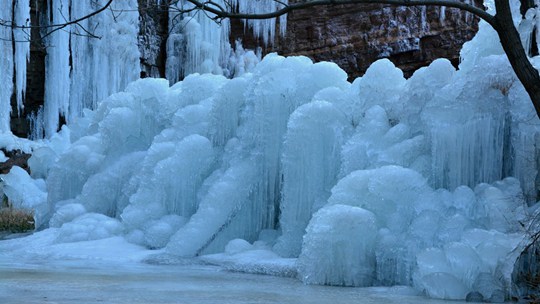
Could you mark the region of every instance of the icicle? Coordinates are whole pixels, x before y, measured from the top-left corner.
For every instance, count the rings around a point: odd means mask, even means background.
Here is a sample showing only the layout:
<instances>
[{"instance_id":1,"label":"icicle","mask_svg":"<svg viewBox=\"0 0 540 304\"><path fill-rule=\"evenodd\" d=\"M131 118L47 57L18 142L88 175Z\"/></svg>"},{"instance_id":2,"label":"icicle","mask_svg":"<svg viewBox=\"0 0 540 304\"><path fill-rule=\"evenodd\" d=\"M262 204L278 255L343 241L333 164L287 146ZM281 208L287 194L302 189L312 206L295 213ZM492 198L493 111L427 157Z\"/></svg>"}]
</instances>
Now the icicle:
<instances>
[{"instance_id":1,"label":"icicle","mask_svg":"<svg viewBox=\"0 0 540 304\"><path fill-rule=\"evenodd\" d=\"M526 13L524 19L520 23L518 27L518 31L523 45L529 56L532 44L532 35L537 33L533 33L534 27L536 22L535 19L536 12L536 8L530 8Z\"/></svg>"},{"instance_id":2,"label":"icicle","mask_svg":"<svg viewBox=\"0 0 540 304\"><path fill-rule=\"evenodd\" d=\"M229 41L230 25L229 20L222 20L219 24L210 18L207 14L203 14L196 10L187 14L181 15L173 9L170 11L169 30L172 34L167 41L167 76L172 84L187 75L194 73L206 73L223 74L222 68L228 61L231 50ZM188 10L192 5L188 3L179 3L178 5L180 10ZM217 4L223 4L220 0Z\"/></svg>"},{"instance_id":3,"label":"icicle","mask_svg":"<svg viewBox=\"0 0 540 304\"><path fill-rule=\"evenodd\" d=\"M86 19L79 22L79 26L72 28L71 43L72 69L71 75L70 98L70 114L67 121L71 121L75 117L81 115L83 108L93 108L94 102L92 99L92 81L91 64L88 62L91 57L91 50L90 39L82 29L89 29L90 19ZM71 5L71 15L72 19L77 19L86 15L93 9L89 1L73 1Z\"/></svg>"},{"instance_id":4,"label":"icicle","mask_svg":"<svg viewBox=\"0 0 540 304\"><path fill-rule=\"evenodd\" d=\"M535 14L533 18L532 17L532 22L535 23L536 32L535 34L536 36L537 48L540 49L540 10L538 7L539 4L540 6L540 1L536 0L538 1L535 1L536 8L535 9Z\"/></svg>"},{"instance_id":5,"label":"icicle","mask_svg":"<svg viewBox=\"0 0 540 304\"><path fill-rule=\"evenodd\" d=\"M13 90L13 59L11 54L13 54L11 34L12 34L10 27L0 26L0 55L1 53L0 59L0 132L10 132L11 95ZM12 14L12 10L11 1L2 1L0 7L0 19L7 20L11 20Z\"/></svg>"},{"instance_id":6,"label":"icicle","mask_svg":"<svg viewBox=\"0 0 540 304\"><path fill-rule=\"evenodd\" d=\"M27 118L29 125L30 133L28 134L28 138L32 140L37 140L43 138L44 134L44 126L43 107L40 107L37 112L32 112Z\"/></svg>"},{"instance_id":7,"label":"icicle","mask_svg":"<svg viewBox=\"0 0 540 304\"><path fill-rule=\"evenodd\" d=\"M170 35L167 42L167 78L173 83L192 73L205 73L224 74L223 68L229 63L231 48L229 39L230 25L228 18L217 23L206 13L204 14L197 10L184 14L178 13L177 9L170 9L169 29ZM260 1L244 0L235 0L230 3L232 7L238 7L239 11L254 14L276 11L284 7L289 2L285 1L278 2L269 0ZM268 19L266 20L251 20L245 21L245 25L252 29L254 35L263 39L266 45L274 41L276 34L276 19ZM285 35L288 16L284 15L279 18L279 30L281 35ZM178 4L179 11L186 11L193 8L192 4L183 1ZM223 1L214 1L223 7L227 7Z\"/></svg>"},{"instance_id":8,"label":"icicle","mask_svg":"<svg viewBox=\"0 0 540 304\"><path fill-rule=\"evenodd\" d=\"M443 25L445 24L446 14L446 8L445 6L441 6L439 12L439 21L441 25Z\"/></svg>"},{"instance_id":9,"label":"icicle","mask_svg":"<svg viewBox=\"0 0 540 304\"><path fill-rule=\"evenodd\" d=\"M108 25L106 26L100 26L96 35L101 37L101 39L92 39L93 60L92 64L94 82L93 83L93 100L95 104L111 94L125 89L129 83L139 78L140 74L140 54L137 44L139 18L138 9L138 5L136 0L127 0L125 1L114 1L110 9L104 14L98 15L99 19L94 19L93 25ZM103 7L107 1L100 0L98 6Z\"/></svg>"},{"instance_id":10,"label":"icicle","mask_svg":"<svg viewBox=\"0 0 540 304\"><path fill-rule=\"evenodd\" d=\"M420 14L421 30L426 31L430 30L429 29L429 25L427 21L427 10L426 6L421 6L420 10Z\"/></svg>"},{"instance_id":11,"label":"icicle","mask_svg":"<svg viewBox=\"0 0 540 304\"><path fill-rule=\"evenodd\" d=\"M83 109L87 108L94 109L101 100L110 95L126 88L129 83L137 79L140 73L139 51L137 45L137 39L139 18L137 0L113 1L111 9L79 23L77 27L72 27L71 44L72 63L71 82L71 95L69 103L69 111L67 117L68 122L74 118L82 115ZM80 1L73 1L71 9L72 19L84 16L104 6L107 1L102 0L94 2ZM100 38L91 37L86 31L94 31L90 33Z\"/></svg>"},{"instance_id":12,"label":"icicle","mask_svg":"<svg viewBox=\"0 0 540 304\"><path fill-rule=\"evenodd\" d=\"M68 110L69 95L70 91L69 84L70 68L69 59L70 55L69 50L69 27L55 31L48 36L47 42L47 47L45 85L44 121L45 135L48 137L52 136L57 130L59 125L59 115L65 115ZM65 22L66 18L69 18L69 0L55 0L50 2L49 7L48 15L52 17L52 24L61 24ZM48 30L54 30L54 28Z\"/></svg>"},{"instance_id":13,"label":"icicle","mask_svg":"<svg viewBox=\"0 0 540 304\"><path fill-rule=\"evenodd\" d=\"M235 0L235 5L237 5L240 12L251 14L256 14L272 12L282 9L284 7L288 4L288 0L284 1L262 0L263 1L241 0ZM267 45L275 40L276 28L276 19L265 19L261 20L246 20L244 21L247 26L252 29L256 37L264 39L263 40L266 46ZM287 15L284 15L279 18L280 34L284 37L286 30L287 22Z\"/></svg>"},{"instance_id":14,"label":"icicle","mask_svg":"<svg viewBox=\"0 0 540 304\"><path fill-rule=\"evenodd\" d=\"M502 117L492 117L488 115L474 118L463 124L455 124L449 125L441 124L432 128L432 182L435 187L443 187L451 190L461 185L473 186L481 182L491 182L501 179L502 175L504 124Z\"/></svg>"},{"instance_id":15,"label":"icicle","mask_svg":"<svg viewBox=\"0 0 540 304\"><path fill-rule=\"evenodd\" d=\"M15 28L13 31L13 35L15 40L15 59L16 81L16 89L17 107L18 115L20 115L24 107L23 103L26 90L26 78L27 64L30 58L30 43L31 33L30 29ZM30 5L29 0L17 0L15 6L15 24L18 26L30 26Z\"/></svg>"}]
</instances>

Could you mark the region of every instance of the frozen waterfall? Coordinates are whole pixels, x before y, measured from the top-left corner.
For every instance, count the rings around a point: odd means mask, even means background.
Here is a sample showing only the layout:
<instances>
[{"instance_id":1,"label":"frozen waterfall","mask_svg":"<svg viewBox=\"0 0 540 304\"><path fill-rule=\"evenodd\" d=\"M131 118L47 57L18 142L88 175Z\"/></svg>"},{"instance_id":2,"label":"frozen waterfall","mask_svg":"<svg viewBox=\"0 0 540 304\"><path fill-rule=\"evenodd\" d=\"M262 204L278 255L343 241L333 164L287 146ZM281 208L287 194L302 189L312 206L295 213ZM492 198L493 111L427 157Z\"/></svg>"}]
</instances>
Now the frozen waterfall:
<instances>
[{"instance_id":1,"label":"frozen waterfall","mask_svg":"<svg viewBox=\"0 0 540 304\"><path fill-rule=\"evenodd\" d=\"M42 32L43 42L46 48L45 69L45 92L43 109L38 113L34 113L32 122L33 126L31 137L39 138L45 135L49 137L58 131L61 116L69 121L81 116L84 108L95 108L98 102L111 94L125 89L128 83L139 78L139 54L137 43L139 17L136 0L122 1L114 1L109 10L75 24L63 26L65 22L85 16L104 6L107 0L90 1L53 0L48 2L47 10L42 12L45 28ZM4 1L0 6L2 20L11 20L13 15L13 21L17 26L12 29L4 26L0 29L2 37L0 51L4 54L15 54L2 56L2 87L0 99L2 131L9 131L11 94L15 92L18 115L22 113L26 87L27 64L29 59L31 39L40 39L36 37L30 37L30 0L18 0L13 2Z\"/></svg>"},{"instance_id":2,"label":"frozen waterfall","mask_svg":"<svg viewBox=\"0 0 540 304\"><path fill-rule=\"evenodd\" d=\"M387 58L373 63L364 76L350 83L345 72L332 62L313 63L307 56L283 57L272 53L250 66L255 55L235 54L247 60L233 79L224 76L226 30L197 17L178 19L179 28L171 30L168 47L175 50L167 60L171 79L136 79L137 51L131 46L137 30L135 14L126 13L112 22L106 14L98 21L114 24L98 42L77 37L69 45L67 32L59 32L49 38L59 49L50 52L48 61L60 70L52 76L50 100L56 100L45 113L47 122L60 111L71 119L58 133L53 122L48 124L49 139L26 144L31 151L31 176L21 168L2 176L4 193L16 207L33 208L40 231L30 237L44 248L80 242L128 242L157 253L149 260L161 263L199 259L234 270L296 277L306 283L345 286L379 286L408 285L434 298L463 299L473 291L489 300L511 295L511 274L516 252L526 236L524 228L537 208L539 167L540 124L526 91L517 79L492 30L482 22L478 35L464 46L459 71L442 58L419 70L409 79ZM14 241L5 247L47 258L47 251ZM247 23L263 37L271 38L276 24ZM92 7L72 2L71 15L80 16ZM72 61L78 63L69 70L67 45L75 51ZM0 67L13 69L11 58L1 58ZM136 7L136 1L121 1L122 8ZM251 1L237 1L249 11ZM14 51L0 40L0 50ZM0 73L1 80L17 76ZM84 113L82 117L68 115L73 111ZM12 138L1 135L0 143ZM170 80L184 79L171 85Z\"/></svg>"},{"instance_id":3,"label":"frozen waterfall","mask_svg":"<svg viewBox=\"0 0 540 304\"><path fill-rule=\"evenodd\" d=\"M0 132L9 132L10 130L11 97L13 90L13 56L1 56L0 61L0 70L2 71L0 74ZM12 32L10 28L1 26L0 29L0 54L13 54L13 45L11 39ZM6 20L12 17L12 5L7 5L0 10L0 18Z\"/></svg>"},{"instance_id":4,"label":"frozen waterfall","mask_svg":"<svg viewBox=\"0 0 540 304\"><path fill-rule=\"evenodd\" d=\"M215 16L208 12L202 13L198 10L193 10L194 5L185 1L180 1L169 8L169 30L170 34L167 41L167 53L166 76L172 84L192 73L206 73L223 74L227 76L238 76L243 72L251 70L253 63L261 60L251 51L244 51L240 44L236 43L236 51L231 50L230 35L230 19L216 20L210 19ZM244 20L245 30L250 30L255 37L263 39L265 45L273 43L276 37L276 29L279 23L279 34L286 35L287 15L283 15L278 19ZM289 2L286 0L282 1L266 0L255 1L249 0L234 0L230 1L218 0L211 2L213 6L222 8L231 7L237 7L239 11L254 14L274 11L282 8ZM237 70L240 65L242 71Z\"/></svg>"},{"instance_id":5,"label":"frozen waterfall","mask_svg":"<svg viewBox=\"0 0 540 304\"><path fill-rule=\"evenodd\" d=\"M32 138L50 137L59 129L61 116L68 122L83 115L83 109L95 109L98 103L110 94L124 90L129 83L139 78L140 66L138 45L139 23L138 1L134 0L113 1L109 9L75 24L63 26L64 21L80 19L103 7L108 2L104 0L92 1L52 0L47 2L46 11L40 19L46 28L42 33L46 50L45 102L42 110L32 114ZM169 31L167 46L166 74L172 85L192 72L221 74L232 77L251 71L261 57L252 51L244 50L239 42L233 50L229 41L230 28L228 19L219 23L196 11L189 12L189 4L183 1L170 6ZM4 80L0 102L3 108L2 130L9 131L9 108L11 93L15 93L18 114L22 114L26 88L26 69L30 52L30 0L18 0L13 2L3 2L0 6L3 20L9 20L14 16L13 22L19 27L12 28L2 27L2 54L15 54L4 58L2 66ZM266 43L270 43L275 39L276 19L248 21L245 26L251 28L254 34L263 38ZM282 8L287 2L261 1L238 1L233 4L244 10L253 13ZM284 36L286 27L286 15L279 20L280 32ZM220 0L215 3L225 6ZM13 38L15 43L9 43Z\"/></svg>"}]
</instances>

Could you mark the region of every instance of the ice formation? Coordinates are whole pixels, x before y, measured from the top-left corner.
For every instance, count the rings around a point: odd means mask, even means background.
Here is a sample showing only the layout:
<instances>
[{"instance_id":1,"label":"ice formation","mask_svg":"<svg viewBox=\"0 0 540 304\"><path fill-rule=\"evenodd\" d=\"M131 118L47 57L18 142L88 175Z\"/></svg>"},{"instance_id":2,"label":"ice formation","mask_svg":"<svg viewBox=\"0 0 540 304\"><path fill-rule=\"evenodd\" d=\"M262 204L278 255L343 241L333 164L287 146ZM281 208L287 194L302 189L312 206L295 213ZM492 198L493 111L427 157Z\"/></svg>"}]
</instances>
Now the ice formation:
<instances>
[{"instance_id":1,"label":"ice formation","mask_svg":"<svg viewBox=\"0 0 540 304\"><path fill-rule=\"evenodd\" d=\"M2 71L0 74L0 132L6 132L10 131L11 96L13 89L13 56L0 56L0 70ZM12 33L10 28L2 26L0 29L0 54L12 54L13 52L11 37ZM11 19L13 9L11 5L8 5L0 10L0 19L7 20Z\"/></svg>"},{"instance_id":2,"label":"ice formation","mask_svg":"<svg viewBox=\"0 0 540 304\"><path fill-rule=\"evenodd\" d=\"M27 71L26 66L30 58L30 44L31 34L29 29L15 28L13 31L13 38L15 41L15 56L16 86L17 90L16 94L17 108L18 113L20 116L23 106L23 101L26 90L26 73ZM17 0L14 9L15 11L14 16L15 25L31 27L30 20L30 9L29 0Z\"/></svg>"},{"instance_id":3,"label":"ice formation","mask_svg":"<svg viewBox=\"0 0 540 304\"><path fill-rule=\"evenodd\" d=\"M68 102L64 115L68 121L80 116L84 108L95 109L98 102L111 94L125 89L129 83L139 78L139 51L137 45L137 41L139 18L137 1L133 0L126 1L114 1L109 9L104 12L84 21L81 25L72 28L70 52L73 60L69 88L69 98L64 101ZM71 14L72 18L84 16L104 5L107 1L100 0L89 3L82 1L71 2ZM101 38L96 39L84 34L83 29L96 28L93 34ZM111 27L97 26L105 23Z\"/></svg>"},{"instance_id":4,"label":"ice formation","mask_svg":"<svg viewBox=\"0 0 540 304\"><path fill-rule=\"evenodd\" d=\"M253 51L245 51L240 43L236 43L234 51L229 40L230 32L230 21L226 19L217 21L210 18L215 16L208 12L202 13L198 10L193 10L194 5L185 1L179 1L169 8L169 35L167 43L166 78L173 84L188 75L194 73L206 73L223 74L227 76L236 76L252 70L253 64L260 60ZM258 1L244 0L235 0L231 1L217 0L210 4L217 8L237 7L239 11L254 14L273 11L283 8L289 1L284 1L262 0ZM250 29L256 37L260 37L266 44L273 43L276 36L277 18L257 20L244 20L246 29ZM286 15L279 17L279 30L281 35L285 35L286 29Z\"/></svg>"},{"instance_id":5,"label":"ice formation","mask_svg":"<svg viewBox=\"0 0 540 304\"><path fill-rule=\"evenodd\" d=\"M123 90L127 84L139 78L139 55L137 40L139 19L136 0L122 1L114 1L109 10L73 25L62 26L66 21L74 20L87 15L102 7L107 1L102 0L92 1L50 0L43 18L46 29L42 34L47 55L46 60L44 108L31 116L33 138L50 137L58 131L60 115L69 121L82 115L83 109L88 108L94 109L99 101L113 93ZM0 95L2 131L9 131L11 94L15 93L18 115L22 113L26 87L26 68L30 52L30 33L30 0L19 0L11 2L4 1L0 7L2 12L1 19L12 20L17 26L12 29L3 26L1 30L2 39L0 50L3 54L14 54L3 56L1 65L3 86Z\"/></svg>"},{"instance_id":6,"label":"ice formation","mask_svg":"<svg viewBox=\"0 0 540 304\"><path fill-rule=\"evenodd\" d=\"M79 242L119 237L170 256L202 258L235 270L289 276L295 274L306 283L347 286L410 285L434 298L463 299L469 294L481 294L484 299L497 299L509 295L513 252L525 236L522 226L532 214L529 206L537 200L538 152L540 124L528 97L501 50L494 32L483 23L477 36L464 47L459 71L446 60L437 60L408 79L388 59L375 62L363 77L349 83L345 72L331 62L314 63L306 57L282 57L272 53L232 79L212 74L218 53L189 53L206 68L169 87L168 79L143 79L130 83L124 91L108 96L93 110L84 110L84 117L72 120L59 132L32 147L31 178L23 170L15 170L4 176L5 194L19 205L37 208L41 227L56 243ZM177 32L174 39L211 39L192 31L193 38ZM201 23L180 22L198 32Z\"/></svg>"},{"instance_id":7,"label":"ice formation","mask_svg":"<svg viewBox=\"0 0 540 304\"><path fill-rule=\"evenodd\" d=\"M47 42L51 47L47 48L45 84L45 102L43 108L43 122L38 122L38 124L42 124L47 137L51 136L58 131L59 121L60 114L65 116L69 112L70 72L70 54L69 50L70 36L69 31L57 30L48 37ZM51 17L51 24L62 24L65 20L65 16L69 16L69 0L58 0L52 2L48 12Z\"/></svg>"},{"instance_id":8,"label":"ice formation","mask_svg":"<svg viewBox=\"0 0 540 304\"><path fill-rule=\"evenodd\" d=\"M83 114L84 109L95 109L100 101L113 93L124 90L129 83L140 77L140 56L137 44L139 32L139 15L137 0L113 1L109 9L75 24L63 26L66 21L79 19L103 7L108 2L104 0L91 1L51 0L44 15L46 29L42 33L46 47L45 100L43 108L27 117L31 122L31 138L51 137L59 129L61 116L69 122ZM228 19L218 23L199 11L183 12L190 9L190 3L179 1L170 7L169 34L167 50L166 75L172 85L192 73L211 73L233 77L252 71L255 64L260 61L260 53L243 49L241 43L237 42L233 50L229 41L230 28ZM18 114L22 114L26 85L26 67L30 53L30 0L19 0L1 5L2 20L13 20L18 27L12 28L2 27L2 54L15 54L2 57L3 85L0 95L2 130L9 131L11 93L15 92ZM262 37L267 44L275 39L276 20L247 21L246 26L250 27L256 35ZM254 13L281 8L286 2L264 1L239 1L232 3L241 9ZM285 34L286 16L280 19L280 33ZM226 6L222 1L216 1L218 5Z\"/></svg>"}]
</instances>

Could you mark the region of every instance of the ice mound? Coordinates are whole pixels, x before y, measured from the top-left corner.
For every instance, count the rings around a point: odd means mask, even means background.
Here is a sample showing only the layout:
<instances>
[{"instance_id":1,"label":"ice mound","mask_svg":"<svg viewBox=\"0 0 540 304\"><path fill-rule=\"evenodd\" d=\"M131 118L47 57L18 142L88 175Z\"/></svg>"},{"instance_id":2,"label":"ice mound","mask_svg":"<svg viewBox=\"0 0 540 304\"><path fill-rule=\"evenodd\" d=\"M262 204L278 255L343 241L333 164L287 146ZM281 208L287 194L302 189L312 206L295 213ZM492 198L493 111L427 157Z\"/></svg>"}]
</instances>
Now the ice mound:
<instances>
[{"instance_id":1,"label":"ice mound","mask_svg":"<svg viewBox=\"0 0 540 304\"><path fill-rule=\"evenodd\" d=\"M11 168L9 174L1 175L2 185L2 190L12 207L22 209L33 210L34 213L35 227L39 227L43 225L49 216L49 211L45 202L47 201L47 194L45 182L43 179L32 179L28 173L23 169L17 166Z\"/></svg>"},{"instance_id":2,"label":"ice mound","mask_svg":"<svg viewBox=\"0 0 540 304\"><path fill-rule=\"evenodd\" d=\"M267 242L260 240L256 241L252 244L242 239L233 239L226 245L224 253L205 255L199 257L203 262L224 267L228 271L240 272L271 275L285 277L297 277L297 270L296 259L290 258L284 258L273 252ZM265 238L261 234L260 239Z\"/></svg>"},{"instance_id":3,"label":"ice mound","mask_svg":"<svg viewBox=\"0 0 540 304\"><path fill-rule=\"evenodd\" d=\"M347 142L342 151L342 162L340 176L344 176L356 170L375 168L386 165L396 165L410 167L422 173L427 172L429 164L426 163L425 155L426 149L424 135L414 135L407 124L401 123L391 126L385 110L381 107L377 105L367 109L364 117L356 129L355 133Z\"/></svg>"},{"instance_id":4,"label":"ice mound","mask_svg":"<svg viewBox=\"0 0 540 304\"><path fill-rule=\"evenodd\" d=\"M367 70L365 74L362 78L356 80L353 85L357 86L359 93L359 98L366 109L376 105L384 107L391 120L396 120L405 105L399 100L405 87L406 81L401 70L396 67L389 59L382 59L373 63ZM379 80L384 79L384 81Z\"/></svg>"},{"instance_id":5,"label":"ice mound","mask_svg":"<svg viewBox=\"0 0 540 304\"><path fill-rule=\"evenodd\" d=\"M502 271L512 261L507 260L521 240L520 227L516 219L525 218L523 198L516 187L517 179L509 178L491 185L479 184L475 190L462 186L453 192L431 189L424 178L415 171L395 166L388 166L370 170L358 170L341 179L333 189L327 205L314 215L307 228L299 261L299 276L305 283L363 286L374 284L391 285L408 285L412 284L432 297L450 299L464 299L469 292L480 292L487 300L495 290L485 286L494 286L503 292L510 281L509 274ZM363 223L360 228L349 227L355 223L353 210L344 209L346 204L369 214L370 224ZM501 217L503 212L508 217L505 222ZM364 270L362 274L351 274L351 272ZM355 254L352 248L363 252ZM358 262L362 265L346 264Z\"/></svg>"},{"instance_id":6,"label":"ice mound","mask_svg":"<svg viewBox=\"0 0 540 304\"><path fill-rule=\"evenodd\" d=\"M338 183L332 190L332 194L328 200L328 205L333 205L338 204L359 207L372 212L375 216L379 225L395 228L398 231L402 231L409 223L416 207L420 203L416 203L419 198L430 190L426 180L417 171L396 166L387 166L376 169L370 170L361 170L355 171L343 178Z\"/></svg>"},{"instance_id":7,"label":"ice mound","mask_svg":"<svg viewBox=\"0 0 540 304\"><path fill-rule=\"evenodd\" d=\"M77 242L104 239L120 235L123 231L123 225L117 220L101 214L91 213L86 213L76 218L72 221L66 223L61 226L59 232L56 242L60 243Z\"/></svg>"},{"instance_id":8,"label":"ice mound","mask_svg":"<svg viewBox=\"0 0 540 304\"><path fill-rule=\"evenodd\" d=\"M333 205L323 208L315 213L306 230L301 254L298 260L298 266L299 276L304 283L346 286L372 286L375 276L375 246L377 225L374 214L362 208L340 205Z\"/></svg>"}]
</instances>

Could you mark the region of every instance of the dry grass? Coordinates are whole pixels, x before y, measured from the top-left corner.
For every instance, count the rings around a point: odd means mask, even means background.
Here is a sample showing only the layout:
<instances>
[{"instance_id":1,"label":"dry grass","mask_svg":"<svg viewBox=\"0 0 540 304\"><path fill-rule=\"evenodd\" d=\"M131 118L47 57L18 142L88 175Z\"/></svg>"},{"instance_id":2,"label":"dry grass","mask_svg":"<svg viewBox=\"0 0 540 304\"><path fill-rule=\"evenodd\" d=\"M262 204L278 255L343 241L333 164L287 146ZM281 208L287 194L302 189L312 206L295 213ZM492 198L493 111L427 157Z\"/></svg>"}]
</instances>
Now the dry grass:
<instances>
[{"instance_id":1,"label":"dry grass","mask_svg":"<svg viewBox=\"0 0 540 304\"><path fill-rule=\"evenodd\" d=\"M34 221L33 212L28 210L18 209L9 207L0 209L0 231L7 231L13 233L18 233L30 231L35 229L35 225Z\"/></svg>"}]
</instances>

